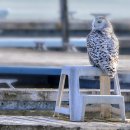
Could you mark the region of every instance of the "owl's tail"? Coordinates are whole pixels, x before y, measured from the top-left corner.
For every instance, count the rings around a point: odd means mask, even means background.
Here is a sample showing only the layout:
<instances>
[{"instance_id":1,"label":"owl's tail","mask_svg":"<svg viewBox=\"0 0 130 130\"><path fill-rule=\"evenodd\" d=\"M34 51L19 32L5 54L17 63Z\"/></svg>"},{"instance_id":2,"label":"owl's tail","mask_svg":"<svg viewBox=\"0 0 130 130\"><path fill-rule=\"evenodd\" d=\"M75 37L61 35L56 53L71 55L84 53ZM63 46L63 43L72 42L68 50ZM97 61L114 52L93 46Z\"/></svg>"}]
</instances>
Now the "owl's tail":
<instances>
[{"instance_id":1,"label":"owl's tail","mask_svg":"<svg viewBox=\"0 0 130 130\"><path fill-rule=\"evenodd\" d=\"M102 70L111 78L115 78L114 77L117 72L117 66L108 66L110 67L106 67Z\"/></svg>"},{"instance_id":2,"label":"owl's tail","mask_svg":"<svg viewBox=\"0 0 130 130\"><path fill-rule=\"evenodd\" d=\"M110 74L109 72L108 75L110 78L114 78L116 73L116 72Z\"/></svg>"}]
</instances>

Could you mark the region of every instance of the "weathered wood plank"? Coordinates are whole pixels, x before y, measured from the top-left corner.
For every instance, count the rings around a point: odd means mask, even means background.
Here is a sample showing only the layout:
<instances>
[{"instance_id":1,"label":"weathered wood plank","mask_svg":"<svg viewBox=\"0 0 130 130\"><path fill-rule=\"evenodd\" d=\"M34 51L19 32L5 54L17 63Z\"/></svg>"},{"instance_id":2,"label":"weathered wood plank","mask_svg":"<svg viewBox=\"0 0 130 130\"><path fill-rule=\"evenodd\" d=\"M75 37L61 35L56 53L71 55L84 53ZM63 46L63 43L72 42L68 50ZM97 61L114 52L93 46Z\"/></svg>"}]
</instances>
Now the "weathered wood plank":
<instances>
[{"instance_id":1,"label":"weathered wood plank","mask_svg":"<svg viewBox=\"0 0 130 130\"><path fill-rule=\"evenodd\" d=\"M56 101L56 99L58 91L57 89L13 89L15 90L9 89L0 89L0 101L28 101ZM100 93L99 89L81 89L81 92L85 94L98 94ZM124 90L121 90L122 95L125 97L125 102L130 102L130 90L126 89L122 89ZM68 101L68 89L65 89L64 92L63 96L62 101ZM113 90L111 90L111 93L113 93Z\"/></svg>"},{"instance_id":2,"label":"weathered wood plank","mask_svg":"<svg viewBox=\"0 0 130 130\"><path fill-rule=\"evenodd\" d=\"M58 89L59 87L58 91L56 103L56 106L59 107L61 106L62 99L64 88L65 81L66 75L62 74L60 78L59 86Z\"/></svg>"},{"instance_id":3,"label":"weathered wood plank","mask_svg":"<svg viewBox=\"0 0 130 130\"><path fill-rule=\"evenodd\" d=\"M55 106L55 104L57 93L58 91L55 89L17 89L13 90L9 89L0 89L0 110L54 110ZM122 90L122 94L125 98L126 106L126 111L130 111L130 104L129 106L130 98L130 90ZM92 89L86 90L84 89L80 91L85 94L98 94L100 93L98 89ZM63 99L64 103L62 103L68 105L68 91L66 88L64 92ZM95 112L100 110L100 105L98 105L94 107L93 106L91 107L87 106L87 111L91 111L94 110ZM116 111L111 110L114 112ZM110 92L113 93L113 91Z\"/></svg>"},{"instance_id":4,"label":"weathered wood plank","mask_svg":"<svg viewBox=\"0 0 130 130\"><path fill-rule=\"evenodd\" d=\"M9 110L16 110L14 111L19 110L17 111L21 110L25 110L23 111L28 110L54 110L55 106L55 102L47 101L0 101L0 110L6 111Z\"/></svg>"}]
</instances>

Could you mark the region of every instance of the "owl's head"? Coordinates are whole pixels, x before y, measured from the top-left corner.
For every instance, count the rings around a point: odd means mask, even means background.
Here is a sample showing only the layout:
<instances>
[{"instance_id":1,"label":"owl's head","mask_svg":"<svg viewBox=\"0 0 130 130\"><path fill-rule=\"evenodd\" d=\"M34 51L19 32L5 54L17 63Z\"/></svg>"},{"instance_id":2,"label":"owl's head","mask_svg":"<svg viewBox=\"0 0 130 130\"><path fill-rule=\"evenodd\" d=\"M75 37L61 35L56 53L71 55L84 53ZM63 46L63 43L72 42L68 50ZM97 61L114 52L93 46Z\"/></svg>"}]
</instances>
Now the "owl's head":
<instances>
[{"instance_id":1,"label":"owl's head","mask_svg":"<svg viewBox=\"0 0 130 130\"><path fill-rule=\"evenodd\" d=\"M98 16L96 17L95 17L92 23L92 30L106 31L112 32L113 30L112 25L108 19L106 17L102 16Z\"/></svg>"}]
</instances>

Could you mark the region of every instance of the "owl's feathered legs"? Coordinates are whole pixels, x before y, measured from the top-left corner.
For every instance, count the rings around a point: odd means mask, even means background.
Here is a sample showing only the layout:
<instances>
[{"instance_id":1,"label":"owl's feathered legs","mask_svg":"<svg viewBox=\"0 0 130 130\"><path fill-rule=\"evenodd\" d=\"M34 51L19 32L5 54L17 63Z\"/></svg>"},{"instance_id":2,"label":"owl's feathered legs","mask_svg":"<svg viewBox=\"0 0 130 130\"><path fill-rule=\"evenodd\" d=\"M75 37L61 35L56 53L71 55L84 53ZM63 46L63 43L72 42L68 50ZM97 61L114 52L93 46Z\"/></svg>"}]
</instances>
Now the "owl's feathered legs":
<instances>
[{"instance_id":1,"label":"owl's feathered legs","mask_svg":"<svg viewBox=\"0 0 130 130\"><path fill-rule=\"evenodd\" d=\"M102 70L100 71L102 71L111 78L114 78L116 73L116 70L112 68L113 69L109 68L104 70L100 68L100 66L93 64L93 66L98 68ZM94 77L97 79L96 77L98 76Z\"/></svg>"}]
</instances>

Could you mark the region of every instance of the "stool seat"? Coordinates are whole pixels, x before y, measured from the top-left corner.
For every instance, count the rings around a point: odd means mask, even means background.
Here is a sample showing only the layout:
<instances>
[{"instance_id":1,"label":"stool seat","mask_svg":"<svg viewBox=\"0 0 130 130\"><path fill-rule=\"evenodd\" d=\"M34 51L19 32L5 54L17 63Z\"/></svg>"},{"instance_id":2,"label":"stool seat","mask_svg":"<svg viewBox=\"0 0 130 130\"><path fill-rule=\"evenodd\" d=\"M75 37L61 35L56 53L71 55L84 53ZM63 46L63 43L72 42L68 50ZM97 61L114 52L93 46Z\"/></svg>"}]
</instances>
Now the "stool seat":
<instances>
[{"instance_id":1,"label":"stool seat","mask_svg":"<svg viewBox=\"0 0 130 130\"><path fill-rule=\"evenodd\" d=\"M124 97L122 96L121 95L119 81L117 73L114 79L114 91L116 95L89 95L80 93L80 91L79 78L82 76L94 76L107 77L99 68L91 66L64 66L62 69L60 79L58 93L56 102L55 113L60 113L68 115L70 115L70 120L73 121L82 121L84 120L85 110L87 104L117 104L119 105L121 117L124 122L125 118L125 112ZM68 108L61 106L62 99L64 87L66 76L68 76L69 92L69 106ZM105 88L107 86L103 86L105 90ZM100 82L103 82L101 79Z\"/></svg>"}]
</instances>

